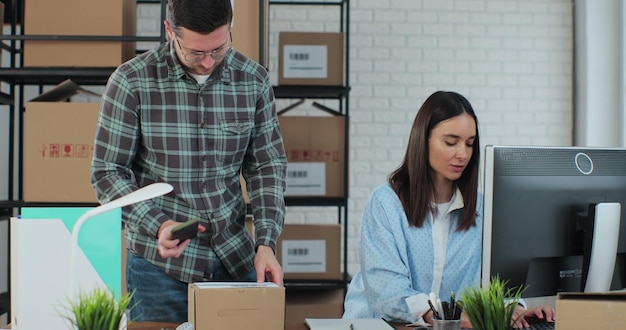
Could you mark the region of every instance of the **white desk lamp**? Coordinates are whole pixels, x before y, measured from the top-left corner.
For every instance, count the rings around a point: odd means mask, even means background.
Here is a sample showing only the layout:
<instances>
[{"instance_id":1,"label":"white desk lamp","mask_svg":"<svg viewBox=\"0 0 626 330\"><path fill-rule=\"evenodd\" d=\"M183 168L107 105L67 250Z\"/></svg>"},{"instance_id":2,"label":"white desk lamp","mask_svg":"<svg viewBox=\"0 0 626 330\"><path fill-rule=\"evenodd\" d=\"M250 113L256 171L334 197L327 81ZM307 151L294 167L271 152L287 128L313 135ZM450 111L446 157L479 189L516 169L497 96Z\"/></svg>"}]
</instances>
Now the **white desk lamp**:
<instances>
[{"instance_id":1,"label":"white desk lamp","mask_svg":"<svg viewBox=\"0 0 626 330\"><path fill-rule=\"evenodd\" d=\"M70 261L70 295L74 294L75 284L76 252L78 248L78 239L80 230L83 224L89 219L95 216L111 210L146 200L166 194L173 190L173 186L166 183L154 183L112 201L89 210L82 215L76 222L73 228L72 233L71 258Z\"/></svg>"}]
</instances>

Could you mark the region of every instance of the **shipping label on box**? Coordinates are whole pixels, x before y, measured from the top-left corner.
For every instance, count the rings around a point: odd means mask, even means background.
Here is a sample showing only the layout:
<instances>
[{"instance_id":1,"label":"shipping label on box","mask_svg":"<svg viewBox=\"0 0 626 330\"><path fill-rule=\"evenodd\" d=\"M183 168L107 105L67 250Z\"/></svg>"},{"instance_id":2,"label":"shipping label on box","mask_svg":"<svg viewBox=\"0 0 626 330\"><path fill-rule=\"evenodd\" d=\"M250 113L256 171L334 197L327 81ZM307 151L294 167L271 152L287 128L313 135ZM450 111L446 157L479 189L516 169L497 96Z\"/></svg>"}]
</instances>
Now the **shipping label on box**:
<instances>
[{"instance_id":1,"label":"shipping label on box","mask_svg":"<svg viewBox=\"0 0 626 330\"><path fill-rule=\"evenodd\" d=\"M285 196L324 196L326 193L326 168L324 162L314 162L308 163L288 162L287 166L286 189L284 193Z\"/></svg>"},{"instance_id":2,"label":"shipping label on box","mask_svg":"<svg viewBox=\"0 0 626 330\"><path fill-rule=\"evenodd\" d=\"M327 269L326 262L326 241L322 239L316 240L282 240L282 259L281 263L284 273L325 273Z\"/></svg>"},{"instance_id":3,"label":"shipping label on box","mask_svg":"<svg viewBox=\"0 0 626 330\"><path fill-rule=\"evenodd\" d=\"M279 37L279 85L317 85L340 86L344 86L344 46L343 33L339 32L335 33L303 32L280 32Z\"/></svg>"},{"instance_id":4,"label":"shipping label on box","mask_svg":"<svg viewBox=\"0 0 626 330\"><path fill-rule=\"evenodd\" d=\"M285 310L285 288L270 282L261 283L249 282L200 282L188 284L188 321L194 325L194 329L238 329L244 325L254 323L254 328L262 330L284 330Z\"/></svg>"},{"instance_id":5,"label":"shipping label on box","mask_svg":"<svg viewBox=\"0 0 626 330\"><path fill-rule=\"evenodd\" d=\"M326 79L328 76L328 60L327 56L328 50L328 46L324 45L287 45L283 47L283 78L311 78Z\"/></svg>"},{"instance_id":6,"label":"shipping label on box","mask_svg":"<svg viewBox=\"0 0 626 330\"><path fill-rule=\"evenodd\" d=\"M340 242L341 228L340 224L326 225L314 224L310 225L304 224L285 224L282 232L278 239L276 255L283 269L285 279L307 279L314 280L323 279L338 280L342 278L340 263Z\"/></svg>"}]
</instances>

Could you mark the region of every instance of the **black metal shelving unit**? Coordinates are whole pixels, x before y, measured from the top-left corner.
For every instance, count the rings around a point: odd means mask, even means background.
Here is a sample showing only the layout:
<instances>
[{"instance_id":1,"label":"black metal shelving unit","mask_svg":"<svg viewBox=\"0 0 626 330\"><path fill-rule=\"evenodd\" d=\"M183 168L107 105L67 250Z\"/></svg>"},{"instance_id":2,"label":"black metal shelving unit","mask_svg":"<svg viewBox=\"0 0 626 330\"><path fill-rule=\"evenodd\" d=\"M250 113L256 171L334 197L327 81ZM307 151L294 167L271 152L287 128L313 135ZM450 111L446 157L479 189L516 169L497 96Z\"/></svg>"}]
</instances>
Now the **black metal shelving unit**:
<instances>
[{"instance_id":1,"label":"black metal shelving unit","mask_svg":"<svg viewBox=\"0 0 626 330\"><path fill-rule=\"evenodd\" d=\"M8 199L0 202L0 206L16 208L35 205L22 201L22 161L23 111L25 102L23 98L25 86L39 86L40 93L43 91L44 86L55 85L69 78L79 85L104 85L115 67L22 67L17 64L23 62L23 46L25 40L43 40L106 41L146 42L161 42L165 40L165 30L162 25L158 36L98 36L76 35L23 35L24 28L17 29L24 20L23 0L12 0L10 6L12 19L10 23L10 35L0 35L2 47L10 53L10 66L0 68L0 81L8 85L8 92L0 91L0 104L8 105L9 117L9 127L8 188ZM165 19L167 0L136 0L137 5L142 4L160 4L161 10L161 20ZM53 205L68 205L62 202ZM9 41L9 46L3 41Z\"/></svg>"},{"instance_id":2,"label":"black metal shelving unit","mask_svg":"<svg viewBox=\"0 0 626 330\"><path fill-rule=\"evenodd\" d=\"M25 102L23 98L25 86L38 86L41 93L45 86L55 85L69 78L79 85L104 86L115 67L22 67L17 64L23 62L22 48L25 40L74 40L97 41L165 41L165 29L161 27L160 35L128 37L112 36L93 36L23 35L23 28L18 29L20 23L24 21L23 0L11 0L12 17L10 34L1 34L0 39L2 48L11 54L9 67L0 67L0 80L3 84L0 94L0 105L6 105L9 112L9 140L8 175L8 200L0 200L0 211L9 215L19 208L27 206L97 206L91 203L40 203L26 202L22 201L22 185L23 111ZM341 280L290 280L285 282L286 287L307 290L331 288L346 288L350 278L347 272L347 244L349 168L349 96L350 89L349 78L349 0L321 1L269 1L269 5L328 6L337 8L340 13L340 31L345 34L344 55L344 86L303 86L285 85L273 86L276 99L315 99L336 100L340 103L338 113L346 117L344 130L345 134L344 163L344 197L285 197L286 206L313 206L336 207L338 220L343 227L343 275ZM161 22L165 19L166 0L136 0L137 4L161 4ZM10 245L7 241L7 252Z\"/></svg>"},{"instance_id":3,"label":"black metal shelving unit","mask_svg":"<svg viewBox=\"0 0 626 330\"><path fill-rule=\"evenodd\" d=\"M10 54L9 67L0 67L0 81L2 85L0 92L0 104L8 109L9 122L8 157L2 160L8 162L8 195L6 200L0 200L0 221L8 220L12 216L22 207L54 207L58 206L85 207L97 206L97 203L64 203L26 202L22 200L23 134L23 119L25 86L37 86L42 93L45 86L55 85L67 79L71 79L78 85L104 86L115 67L24 67L18 64L23 62L23 48L25 40L60 40L93 41L148 42L161 42L165 40L165 30L162 25L158 36L97 36L75 35L70 36L52 35L24 35L23 31L24 13L24 0L11 0L6 7L12 12L7 14L11 21L5 23L10 24L10 34L0 34L0 45L2 52ZM160 5L162 22L165 18L167 0L136 0L137 4L147 4ZM9 306L2 305L0 309L1 313L9 312ZM7 254L10 254L10 239L5 242ZM10 287L10 270L7 270L8 286ZM3 293L2 299L9 297L8 293Z\"/></svg>"},{"instance_id":4,"label":"black metal shelving unit","mask_svg":"<svg viewBox=\"0 0 626 330\"><path fill-rule=\"evenodd\" d=\"M350 279L347 269L348 262L348 206L349 172L349 96L350 89L349 74L349 0L298 1L279 1L269 0L269 6L285 5L302 6L323 6L336 8L339 12L339 21L340 32L344 32L344 86L294 85L281 85L273 86L275 97L279 99L320 99L337 100L339 104L339 109L336 114L345 116L344 139L344 197L285 197L286 206L314 206L337 207L338 222L343 226L343 247L342 251L343 263L343 274L341 280L285 280L285 287L301 290L310 290L340 288L345 290Z\"/></svg>"}]
</instances>

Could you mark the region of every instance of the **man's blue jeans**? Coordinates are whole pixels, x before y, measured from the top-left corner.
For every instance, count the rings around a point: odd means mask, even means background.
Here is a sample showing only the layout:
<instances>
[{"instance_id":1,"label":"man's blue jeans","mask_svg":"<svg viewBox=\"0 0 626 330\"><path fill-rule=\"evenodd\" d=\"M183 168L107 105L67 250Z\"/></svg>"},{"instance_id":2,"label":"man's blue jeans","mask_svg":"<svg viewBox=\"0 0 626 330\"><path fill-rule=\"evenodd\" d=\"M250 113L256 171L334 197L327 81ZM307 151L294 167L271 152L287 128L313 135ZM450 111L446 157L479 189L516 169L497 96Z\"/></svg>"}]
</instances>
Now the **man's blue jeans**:
<instances>
[{"instance_id":1,"label":"man's blue jeans","mask_svg":"<svg viewBox=\"0 0 626 330\"><path fill-rule=\"evenodd\" d=\"M130 321L179 322L186 322L188 318L188 283L182 282L172 278L162 270L141 257L129 252L127 258L126 279L128 292L134 292L130 306L134 306L130 311ZM233 279L218 259L210 277L212 281L232 281ZM254 268L246 277L237 281L256 281L256 273Z\"/></svg>"}]
</instances>

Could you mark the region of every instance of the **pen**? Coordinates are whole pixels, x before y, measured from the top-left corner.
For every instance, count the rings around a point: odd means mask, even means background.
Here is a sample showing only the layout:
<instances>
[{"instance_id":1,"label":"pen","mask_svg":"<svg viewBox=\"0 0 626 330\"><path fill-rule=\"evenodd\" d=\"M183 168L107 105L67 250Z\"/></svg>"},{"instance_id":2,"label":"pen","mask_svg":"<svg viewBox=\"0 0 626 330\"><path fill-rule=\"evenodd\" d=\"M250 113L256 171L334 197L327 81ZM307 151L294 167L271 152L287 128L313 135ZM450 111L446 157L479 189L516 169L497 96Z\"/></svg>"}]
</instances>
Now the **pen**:
<instances>
[{"instance_id":1,"label":"pen","mask_svg":"<svg viewBox=\"0 0 626 330\"><path fill-rule=\"evenodd\" d=\"M460 319L463 309L462 301L461 300L457 300L459 301L456 301L455 310L455 312L453 316L454 319Z\"/></svg>"},{"instance_id":2,"label":"pen","mask_svg":"<svg viewBox=\"0 0 626 330\"><path fill-rule=\"evenodd\" d=\"M349 328L350 330L354 330L354 325L351 323L350 322Z\"/></svg>"},{"instance_id":3,"label":"pen","mask_svg":"<svg viewBox=\"0 0 626 330\"><path fill-rule=\"evenodd\" d=\"M454 319L456 312L456 305L455 296L455 292L451 292L450 298L450 302L449 306L450 308L449 315L450 315L452 319Z\"/></svg>"},{"instance_id":4,"label":"pen","mask_svg":"<svg viewBox=\"0 0 626 330\"><path fill-rule=\"evenodd\" d=\"M438 295L437 298L437 305L436 305L441 319L445 319L445 311L443 309L442 302Z\"/></svg>"},{"instance_id":5,"label":"pen","mask_svg":"<svg viewBox=\"0 0 626 330\"><path fill-rule=\"evenodd\" d=\"M436 294L433 292L432 291L429 295L429 301L431 305L431 309L432 309L434 313L439 314L439 311L437 302L438 298Z\"/></svg>"},{"instance_id":6,"label":"pen","mask_svg":"<svg viewBox=\"0 0 626 330\"><path fill-rule=\"evenodd\" d=\"M435 307L430 299L429 298L428 303L433 313L433 318L436 319L441 319L441 317L438 311Z\"/></svg>"},{"instance_id":7,"label":"pen","mask_svg":"<svg viewBox=\"0 0 626 330\"><path fill-rule=\"evenodd\" d=\"M451 319L450 313L450 309L447 301L444 301L440 303L442 308L441 311L442 316L443 314L443 319L446 320Z\"/></svg>"}]
</instances>

